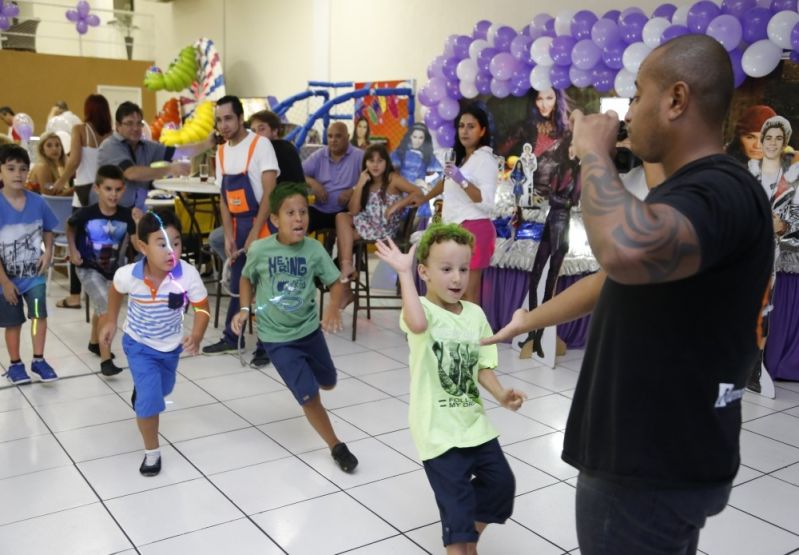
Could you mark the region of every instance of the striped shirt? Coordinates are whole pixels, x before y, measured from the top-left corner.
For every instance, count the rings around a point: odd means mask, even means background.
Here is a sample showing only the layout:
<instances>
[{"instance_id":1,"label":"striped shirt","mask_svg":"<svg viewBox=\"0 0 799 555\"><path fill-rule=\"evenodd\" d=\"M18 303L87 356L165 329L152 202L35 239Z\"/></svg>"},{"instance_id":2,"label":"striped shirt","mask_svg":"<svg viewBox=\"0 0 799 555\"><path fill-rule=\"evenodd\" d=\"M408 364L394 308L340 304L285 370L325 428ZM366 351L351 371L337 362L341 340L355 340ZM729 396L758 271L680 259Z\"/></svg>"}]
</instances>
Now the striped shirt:
<instances>
[{"instance_id":1,"label":"striped shirt","mask_svg":"<svg viewBox=\"0 0 799 555\"><path fill-rule=\"evenodd\" d=\"M124 332L136 341L159 351L166 352L174 350L181 344L184 310L187 302L197 306L207 299L207 292L199 274L193 266L181 260L179 265L165 277L157 289L153 288L151 283L144 275L144 258L139 261L119 268L114 275L113 286L119 293L128 295L127 315L124 326Z\"/></svg>"}]
</instances>

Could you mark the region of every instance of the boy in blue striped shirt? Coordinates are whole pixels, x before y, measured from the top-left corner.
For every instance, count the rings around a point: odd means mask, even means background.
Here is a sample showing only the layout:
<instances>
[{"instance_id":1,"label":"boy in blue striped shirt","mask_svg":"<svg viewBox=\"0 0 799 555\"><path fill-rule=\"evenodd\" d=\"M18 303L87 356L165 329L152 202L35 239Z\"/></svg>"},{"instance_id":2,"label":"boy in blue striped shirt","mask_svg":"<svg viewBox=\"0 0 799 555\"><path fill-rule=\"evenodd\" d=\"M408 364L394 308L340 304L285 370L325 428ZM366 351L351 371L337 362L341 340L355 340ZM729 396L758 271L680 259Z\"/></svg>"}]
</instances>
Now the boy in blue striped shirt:
<instances>
[{"instance_id":1,"label":"boy in blue striped shirt","mask_svg":"<svg viewBox=\"0 0 799 555\"><path fill-rule=\"evenodd\" d=\"M172 213L156 214L148 211L139 221L137 231L139 249L145 256L138 262L121 267L116 272L109 291L107 319L99 339L109 345L116 331L116 324L124 295L128 295L127 315L124 326L123 346L134 382L134 389L131 401L137 416L137 424L144 440L145 456L139 472L146 476L156 476L161 470L161 458L158 439L159 414L165 409L164 398L172 392L175 383L178 360L181 352L196 354L210 318L208 310L207 292L199 274L193 266L180 259L181 249L180 225ZM183 316L187 303L195 307L194 323L190 335L183 337Z\"/></svg>"}]
</instances>

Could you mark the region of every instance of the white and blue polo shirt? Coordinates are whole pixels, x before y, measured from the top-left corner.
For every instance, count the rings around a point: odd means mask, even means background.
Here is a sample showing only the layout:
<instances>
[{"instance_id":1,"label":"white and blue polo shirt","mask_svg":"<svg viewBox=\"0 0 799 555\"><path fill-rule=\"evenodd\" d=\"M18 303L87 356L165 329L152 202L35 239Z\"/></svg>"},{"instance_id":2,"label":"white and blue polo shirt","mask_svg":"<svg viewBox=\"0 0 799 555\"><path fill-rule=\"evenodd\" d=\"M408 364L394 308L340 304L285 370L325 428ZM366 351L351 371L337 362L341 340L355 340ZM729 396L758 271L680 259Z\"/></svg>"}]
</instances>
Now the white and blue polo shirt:
<instances>
[{"instance_id":1,"label":"white and blue polo shirt","mask_svg":"<svg viewBox=\"0 0 799 555\"><path fill-rule=\"evenodd\" d=\"M136 341L161 352L171 352L182 343L182 326L185 301L197 306L207 299L207 291L196 268L183 260L166 276L156 290L144 274L144 257L138 262L126 265L118 269L114 275L113 286L119 293L128 295L127 315L123 329L126 334ZM170 293L173 299L173 307L178 295L184 299L177 308L170 308Z\"/></svg>"}]
</instances>

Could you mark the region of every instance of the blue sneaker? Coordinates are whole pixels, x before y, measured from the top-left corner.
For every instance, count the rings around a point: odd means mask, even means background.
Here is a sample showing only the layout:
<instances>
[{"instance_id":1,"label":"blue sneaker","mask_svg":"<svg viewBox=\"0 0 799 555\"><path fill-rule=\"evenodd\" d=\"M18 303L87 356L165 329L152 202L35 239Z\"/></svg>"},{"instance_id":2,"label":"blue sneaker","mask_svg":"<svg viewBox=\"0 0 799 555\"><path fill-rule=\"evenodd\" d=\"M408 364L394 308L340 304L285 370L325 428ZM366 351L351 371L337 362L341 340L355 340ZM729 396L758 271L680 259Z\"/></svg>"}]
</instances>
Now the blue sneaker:
<instances>
[{"instance_id":1,"label":"blue sneaker","mask_svg":"<svg viewBox=\"0 0 799 555\"><path fill-rule=\"evenodd\" d=\"M59 379L52 367L43 359L34 361L31 364L31 369L33 373L37 374L41 382L51 382Z\"/></svg>"},{"instance_id":2,"label":"blue sneaker","mask_svg":"<svg viewBox=\"0 0 799 555\"><path fill-rule=\"evenodd\" d=\"M17 385L29 383L31 382L31 377L27 374L24 363L20 363L12 364L8 369L5 375L11 383Z\"/></svg>"}]
</instances>

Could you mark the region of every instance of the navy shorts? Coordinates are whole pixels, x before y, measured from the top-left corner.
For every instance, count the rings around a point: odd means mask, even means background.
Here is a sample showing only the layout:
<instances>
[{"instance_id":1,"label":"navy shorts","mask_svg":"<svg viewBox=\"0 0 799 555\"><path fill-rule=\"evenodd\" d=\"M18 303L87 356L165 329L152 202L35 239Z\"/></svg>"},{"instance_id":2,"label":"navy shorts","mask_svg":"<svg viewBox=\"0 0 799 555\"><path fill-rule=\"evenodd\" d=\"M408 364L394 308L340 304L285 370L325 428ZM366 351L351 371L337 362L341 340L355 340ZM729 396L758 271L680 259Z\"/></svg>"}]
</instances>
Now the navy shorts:
<instances>
[{"instance_id":1,"label":"navy shorts","mask_svg":"<svg viewBox=\"0 0 799 555\"><path fill-rule=\"evenodd\" d=\"M477 542L479 537L474 522L493 523L503 523L512 515L515 492L515 478L496 438L478 446L466 448L453 448L435 458L423 461L424 468L434 493L441 517L443 545Z\"/></svg>"},{"instance_id":2,"label":"navy shorts","mask_svg":"<svg viewBox=\"0 0 799 555\"><path fill-rule=\"evenodd\" d=\"M0 327L13 327L20 326L25 322L24 303L28 308L28 319L43 319L47 318L46 298L46 285L42 283L31 288L21 295L17 295L17 305L12 305L7 302L4 296L0 292Z\"/></svg>"},{"instance_id":3,"label":"navy shorts","mask_svg":"<svg viewBox=\"0 0 799 555\"><path fill-rule=\"evenodd\" d=\"M268 355L281 377L300 405L307 403L317 395L320 387L331 388L337 383L337 373L321 329L321 328L302 338L284 343L262 342Z\"/></svg>"},{"instance_id":4,"label":"navy shorts","mask_svg":"<svg viewBox=\"0 0 799 555\"><path fill-rule=\"evenodd\" d=\"M136 400L134 409L138 418L152 417L164 411L166 406L164 398L172 392L176 379L176 372L182 345L169 352L162 352L134 340L126 333L121 341L128 361L136 390Z\"/></svg>"}]
</instances>

